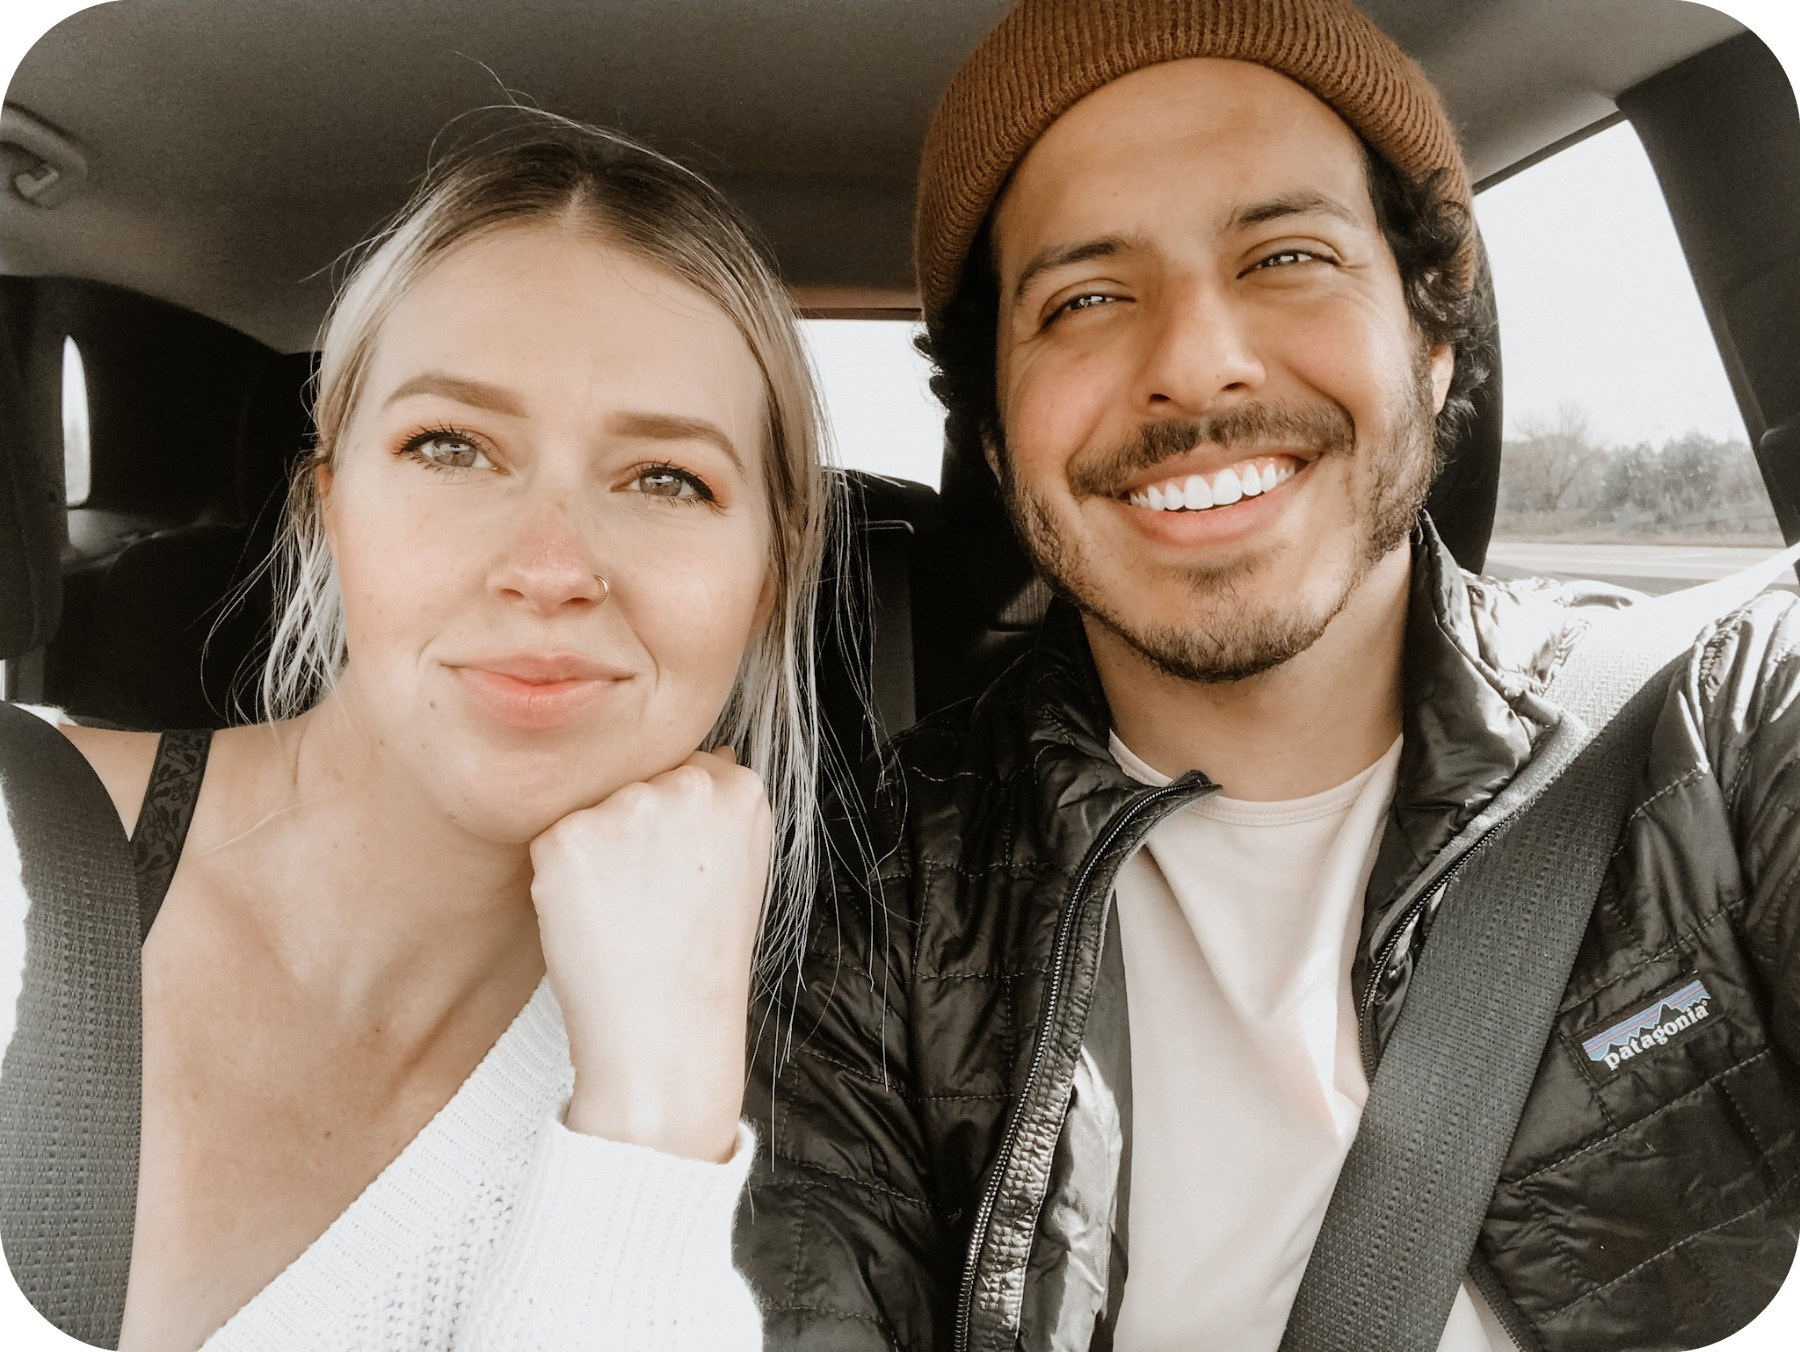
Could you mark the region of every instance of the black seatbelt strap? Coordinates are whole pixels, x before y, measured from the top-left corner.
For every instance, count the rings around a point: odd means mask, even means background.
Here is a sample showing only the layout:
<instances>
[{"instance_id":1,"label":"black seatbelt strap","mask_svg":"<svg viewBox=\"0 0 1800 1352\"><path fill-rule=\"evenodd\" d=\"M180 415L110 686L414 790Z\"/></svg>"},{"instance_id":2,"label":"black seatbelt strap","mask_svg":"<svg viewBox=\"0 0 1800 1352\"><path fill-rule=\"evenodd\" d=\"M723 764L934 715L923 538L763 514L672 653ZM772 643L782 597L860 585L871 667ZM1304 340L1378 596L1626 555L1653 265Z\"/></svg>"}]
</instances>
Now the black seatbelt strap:
<instances>
[{"instance_id":1,"label":"black seatbelt strap","mask_svg":"<svg viewBox=\"0 0 1800 1352\"><path fill-rule=\"evenodd\" d=\"M141 939L147 938L171 882L191 823L213 736L210 729L163 732L130 842L138 886L138 906Z\"/></svg>"},{"instance_id":2,"label":"black seatbelt strap","mask_svg":"<svg viewBox=\"0 0 1800 1352\"><path fill-rule=\"evenodd\" d=\"M1303 1277L1281 1346L1283 1352L1435 1352L1552 1026L1669 683L1700 632L1794 566L1799 546L1729 579L1623 608L1593 622L1545 693L1554 724L1528 765L1463 832L1411 894L1443 888L1437 913Z\"/></svg>"},{"instance_id":3,"label":"black seatbelt strap","mask_svg":"<svg viewBox=\"0 0 1800 1352\"><path fill-rule=\"evenodd\" d=\"M59 731L23 709L0 703L0 773L29 905L25 917L25 958L15 1031L0 1065L0 1238L14 1277L26 1297L53 1325L84 1342L114 1348L119 1337L134 1229L141 1099L141 981L138 890L128 843L112 802L85 759Z\"/></svg>"}]
</instances>

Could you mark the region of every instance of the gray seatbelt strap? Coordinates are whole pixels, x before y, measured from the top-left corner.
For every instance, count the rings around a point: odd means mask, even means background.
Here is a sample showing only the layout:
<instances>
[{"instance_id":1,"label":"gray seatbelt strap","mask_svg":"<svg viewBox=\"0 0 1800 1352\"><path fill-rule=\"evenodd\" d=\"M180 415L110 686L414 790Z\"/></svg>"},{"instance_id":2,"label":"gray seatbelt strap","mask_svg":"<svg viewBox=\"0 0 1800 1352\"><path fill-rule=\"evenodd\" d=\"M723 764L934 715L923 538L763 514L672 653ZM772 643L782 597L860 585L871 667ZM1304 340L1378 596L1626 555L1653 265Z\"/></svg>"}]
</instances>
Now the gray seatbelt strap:
<instances>
[{"instance_id":1,"label":"gray seatbelt strap","mask_svg":"<svg viewBox=\"0 0 1800 1352\"><path fill-rule=\"evenodd\" d=\"M138 892L128 841L108 794L83 757L59 731L23 709L0 703L0 763L6 807L19 848L26 897L25 958L16 1029L0 1067L0 1242L16 1282L34 1307L62 1331L90 1344L114 1348L119 1338L135 1220L141 1090L141 982Z\"/></svg>"},{"instance_id":2,"label":"gray seatbelt strap","mask_svg":"<svg viewBox=\"0 0 1800 1352\"><path fill-rule=\"evenodd\" d=\"M1733 577L1605 613L1591 624L1545 692L1560 713L1527 766L1445 851L1449 869L1431 871L1410 896L1441 887L1443 896L1302 1280L1281 1346L1283 1352L1435 1352L1552 1026L1673 671L1680 667L1699 633L1794 567L1799 545Z\"/></svg>"}]
</instances>

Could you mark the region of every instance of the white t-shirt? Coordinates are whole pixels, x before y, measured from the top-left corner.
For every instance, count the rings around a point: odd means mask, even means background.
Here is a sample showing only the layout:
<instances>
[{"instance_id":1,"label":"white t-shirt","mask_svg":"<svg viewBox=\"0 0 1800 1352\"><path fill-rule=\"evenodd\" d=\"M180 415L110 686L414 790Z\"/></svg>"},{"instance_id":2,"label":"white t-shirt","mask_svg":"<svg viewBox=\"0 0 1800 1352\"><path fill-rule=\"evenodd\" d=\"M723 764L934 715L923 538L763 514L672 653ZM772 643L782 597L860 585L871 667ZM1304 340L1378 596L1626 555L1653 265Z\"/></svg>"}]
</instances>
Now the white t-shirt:
<instances>
[{"instance_id":1,"label":"white t-shirt","mask_svg":"<svg viewBox=\"0 0 1800 1352\"><path fill-rule=\"evenodd\" d=\"M1118 1352L1175 1352L1203 1344L1247 1352L1275 1352L1367 1095L1349 974L1362 920L1362 898L1394 788L1400 742L1345 784L1303 799L1252 803L1214 795L1164 820L1120 871L1116 887L1131 1033L1132 1125L1128 1225L1129 1267L1114 1345ZM1452 1312L1439 1352L1503 1352L1513 1344L1465 1287ZM1122 767L1142 783L1168 783L1114 736L1111 750Z\"/></svg>"}]
</instances>

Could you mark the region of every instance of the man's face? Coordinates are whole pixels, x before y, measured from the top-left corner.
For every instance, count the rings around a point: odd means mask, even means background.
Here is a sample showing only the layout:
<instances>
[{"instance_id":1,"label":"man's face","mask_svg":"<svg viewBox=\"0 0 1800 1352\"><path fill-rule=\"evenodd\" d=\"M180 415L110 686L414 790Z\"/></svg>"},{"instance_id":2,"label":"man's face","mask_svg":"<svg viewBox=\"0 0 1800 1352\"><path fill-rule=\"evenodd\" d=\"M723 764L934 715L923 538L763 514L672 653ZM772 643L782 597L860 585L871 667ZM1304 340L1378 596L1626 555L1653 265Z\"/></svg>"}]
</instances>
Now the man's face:
<instances>
[{"instance_id":1,"label":"man's face","mask_svg":"<svg viewBox=\"0 0 1800 1352\"><path fill-rule=\"evenodd\" d=\"M1040 566L1089 616L1162 671L1196 681L1236 680L1272 668L1313 644L1377 562L1403 546L1433 477L1433 424L1452 372L1448 347L1428 350L1409 319L1395 262L1376 221L1359 140L1329 108L1289 79L1249 63L1204 59L1154 65L1106 85L1055 122L1019 165L995 213L998 290L997 393L1005 446L993 449L1015 520Z\"/></svg>"}]
</instances>

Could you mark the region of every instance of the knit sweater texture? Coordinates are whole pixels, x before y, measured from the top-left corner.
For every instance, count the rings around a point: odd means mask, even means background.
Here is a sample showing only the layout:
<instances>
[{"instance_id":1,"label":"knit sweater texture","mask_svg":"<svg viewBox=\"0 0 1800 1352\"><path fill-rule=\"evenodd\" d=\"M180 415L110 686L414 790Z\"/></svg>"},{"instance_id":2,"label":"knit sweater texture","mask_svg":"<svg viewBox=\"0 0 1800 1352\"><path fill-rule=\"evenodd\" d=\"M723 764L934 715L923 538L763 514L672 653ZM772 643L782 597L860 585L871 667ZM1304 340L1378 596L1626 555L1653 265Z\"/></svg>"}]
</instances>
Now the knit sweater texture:
<instances>
[{"instance_id":1,"label":"knit sweater texture","mask_svg":"<svg viewBox=\"0 0 1800 1352\"><path fill-rule=\"evenodd\" d=\"M206 1341L207 1352L433 1350L472 1352L538 1348L695 1349L722 1352L762 1346L756 1303L732 1263L730 1227L756 1141L741 1125L733 1154L725 1164L698 1162L570 1131L562 1122L574 1082L561 1011L545 981L452 1098L318 1239ZM23 918L27 907L10 819L0 810L0 1050L11 1040L24 953Z\"/></svg>"}]
</instances>

